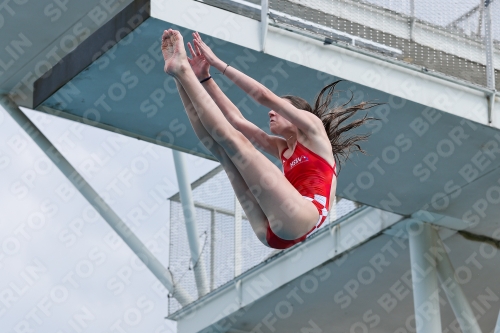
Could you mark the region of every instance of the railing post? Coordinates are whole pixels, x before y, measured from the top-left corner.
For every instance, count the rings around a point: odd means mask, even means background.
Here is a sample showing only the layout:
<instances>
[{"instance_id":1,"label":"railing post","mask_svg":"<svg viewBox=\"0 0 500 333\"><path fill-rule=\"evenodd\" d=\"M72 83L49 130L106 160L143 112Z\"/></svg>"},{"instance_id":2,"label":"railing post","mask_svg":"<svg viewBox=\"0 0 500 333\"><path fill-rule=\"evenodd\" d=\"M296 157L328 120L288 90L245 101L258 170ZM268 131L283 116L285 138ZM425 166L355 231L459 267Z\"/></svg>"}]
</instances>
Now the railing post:
<instances>
[{"instance_id":1,"label":"railing post","mask_svg":"<svg viewBox=\"0 0 500 333\"><path fill-rule=\"evenodd\" d=\"M178 150L173 150L174 161L179 188L179 193L184 216L185 223L190 250L196 284L197 286L198 294L199 298L208 293L209 289L206 280L206 272L205 265L198 240L198 235L197 231L195 207L191 191L191 186L187 178L185 163L182 155Z\"/></svg>"},{"instance_id":2,"label":"railing post","mask_svg":"<svg viewBox=\"0 0 500 333\"><path fill-rule=\"evenodd\" d=\"M484 0L484 13L485 35L485 40L484 40L486 52L486 65L487 87L490 89L495 90L495 74L494 70L493 49L493 38L491 18L491 8L492 0Z\"/></svg>"},{"instance_id":3,"label":"railing post","mask_svg":"<svg viewBox=\"0 0 500 333\"><path fill-rule=\"evenodd\" d=\"M235 236L234 241L234 276L236 277L242 273L242 208L236 196L234 198L235 203L234 204L234 232Z\"/></svg>"},{"instance_id":4,"label":"railing post","mask_svg":"<svg viewBox=\"0 0 500 333\"><path fill-rule=\"evenodd\" d=\"M411 41L415 41L415 31L414 33L415 25L415 5L414 1L416 0L410 0L410 25L409 30L410 32L409 36Z\"/></svg>"},{"instance_id":5,"label":"railing post","mask_svg":"<svg viewBox=\"0 0 500 333\"><path fill-rule=\"evenodd\" d=\"M484 16L484 0L482 0L480 4L478 5L479 9L478 20L478 24L477 28L476 33L477 36L481 36L482 31L482 27Z\"/></svg>"},{"instance_id":6,"label":"railing post","mask_svg":"<svg viewBox=\"0 0 500 333\"><path fill-rule=\"evenodd\" d=\"M267 36L268 24L268 19L269 5L268 0L261 0L261 46L262 52L265 52L266 40Z\"/></svg>"},{"instance_id":7,"label":"railing post","mask_svg":"<svg viewBox=\"0 0 500 333\"><path fill-rule=\"evenodd\" d=\"M216 231L216 210L211 208L210 212L211 216L210 239L210 291L214 290L215 286L215 253Z\"/></svg>"}]
</instances>

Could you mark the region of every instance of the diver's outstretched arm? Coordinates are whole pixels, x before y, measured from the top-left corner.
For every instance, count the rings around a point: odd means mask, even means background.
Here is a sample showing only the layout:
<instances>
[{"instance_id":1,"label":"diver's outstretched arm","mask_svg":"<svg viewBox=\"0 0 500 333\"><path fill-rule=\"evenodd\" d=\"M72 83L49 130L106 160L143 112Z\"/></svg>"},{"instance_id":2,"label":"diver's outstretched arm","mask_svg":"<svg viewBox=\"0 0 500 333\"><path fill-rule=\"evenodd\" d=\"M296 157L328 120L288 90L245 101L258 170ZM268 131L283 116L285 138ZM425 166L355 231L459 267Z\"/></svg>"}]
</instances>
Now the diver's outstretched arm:
<instances>
[{"instance_id":1,"label":"diver's outstretched arm","mask_svg":"<svg viewBox=\"0 0 500 333\"><path fill-rule=\"evenodd\" d=\"M224 93L213 79L209 79L201 83L205 89L230 123L234 127L244 135L251 141L263 150L279 159L279 141L285 142L282 138L268 134L256 125L244 118L240 111ZM210 65L206 60L199 47L195 44L195 48L188 42L188 47L190 52L191 58L187 58L199 82L209 77L209 71ZM194 38L200 37L197 33L193 33Z\"/></svg>"},{"instance_id":2,"label":"diver's outstretched arm","mask_svg":"<svg viewBox=\"0 0 500 333\"><path fill-rule=\"evenodd\" d=\"M232 123L234 121L244 117L239 110L220 89L213 79L208 79L210 76L210 65L203 54L201 52L200 48L195 44L194 48L188 41L187 45L191 56L188 61L196 76L206 90L223 113L228 121ZM196 33L193 33L193 37L200 36Z\"/></svg>"},{"instance_id":3,"label":"diver's outstretched arm","mask_svg":"<svg viewBox=\"0 0 500 333\"><path fill-rule=\"evenodd\" d=\"M282 141L285 145L285 140L278 136L270 135L253 123L245 118L244 117L239 110L222 91L214 80L208 80L202 84L206 90L219 107L230 123L234 127L249 139L253 143L263 150L277 158L280 158L279 153L279 141Z\"/></svg>"},{"instance_id":4,"label":"diver's outstretched arm","mask_svg":"<svg viewBox=\"0 0 500 333\"><path fill-rule=\"evenodd\" d=\"M261 83L250 77L219 59L207 45L202 40L198 33L194 33L194 43L196 48L199 49L209 64L217 69L231 80L256 101L260 104L265 106L275 111L299 128L306 136L313 136L323 131L323 125L320 119L314 115L306 111L297 109L293 105L279 97Z\"/></svg>"},{"instance_id":5,"label":"diver's outstretched arm","mask_svg":"<svg viewBox=\"0 0 500 333\"><path fill-rule=\"evenodd\" d=\"M211 49L203 41L198 33L196 31L193 41L196 46L204 56L207 62L218 70L230 79L255 100L261 104L266 105L262 103L266 93L267 88L259 82L230 66L217 57Z\"/></svg>"}]
</instances>

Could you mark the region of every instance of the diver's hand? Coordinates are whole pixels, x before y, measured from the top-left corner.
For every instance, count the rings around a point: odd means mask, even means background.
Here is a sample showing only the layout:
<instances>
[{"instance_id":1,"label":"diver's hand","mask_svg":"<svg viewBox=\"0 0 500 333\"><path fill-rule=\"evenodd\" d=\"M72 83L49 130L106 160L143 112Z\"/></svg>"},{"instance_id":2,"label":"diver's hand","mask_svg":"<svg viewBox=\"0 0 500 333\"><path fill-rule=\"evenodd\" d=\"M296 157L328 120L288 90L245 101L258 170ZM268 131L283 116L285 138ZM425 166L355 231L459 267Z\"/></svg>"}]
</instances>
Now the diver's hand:
<instances>
[{"instance_id":1,"label":"diver's hand","mask_svg":"<svg viewBox=\"0 0 500 333\"><path fill-rule=\"evenodd\" d=\"M195 44L195 50L192 46L188 41L188 46L191 56L191 58L188 57L188 61L196 76L200 80L207 78L210 74L209 75L210 64L206 61L205 57L201 52L199 48Z\"/></svg>"},{"instance_id":2,"label":"diver's hand","mask_svg":"<svg viewBox=\"0 0 500 333\"><path fill-rule=\"evenodd\" d=\"M198 33L199 32L195 32L194 34L193 32L193 41L195 46L201 53L205 58L206 61L212 66L216 68L220 71L222 72L226 66L226 64L219 59L213 52L208 45L205 44Z\"/></svg>"}]
</instances>

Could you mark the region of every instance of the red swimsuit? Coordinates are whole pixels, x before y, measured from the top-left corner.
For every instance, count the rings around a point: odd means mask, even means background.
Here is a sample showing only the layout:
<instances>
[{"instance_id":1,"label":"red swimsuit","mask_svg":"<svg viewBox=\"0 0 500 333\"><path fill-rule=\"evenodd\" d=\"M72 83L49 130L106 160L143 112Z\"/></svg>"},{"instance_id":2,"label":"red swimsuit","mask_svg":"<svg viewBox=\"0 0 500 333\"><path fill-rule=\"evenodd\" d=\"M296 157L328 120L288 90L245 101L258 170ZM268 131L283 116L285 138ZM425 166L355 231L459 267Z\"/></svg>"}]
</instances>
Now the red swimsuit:
<instances>
[{"instance_id":1,"label":"red swimsuit","mask_svg":"<svg viewBox=\"0 0 500 333\"><path fill-rule=\"evenodd\" d=\"M283 166L284 175L305 199L309 200L317 207L319 214L319 218L317 224L307 233L302 237L292 240L285 240L277 236L271 229L269 223L267 229L266 239L269 246L276 249L284 249L292 246L306 239L315 229L319 228L326 218L328 213L330 194L333 175L337 176L335 170L335 162L333 167L322 157L308 149L297 141L296 147L292 155L287 159L283 156L285 149L281 155Z\"/></svg>"}]
</instances>

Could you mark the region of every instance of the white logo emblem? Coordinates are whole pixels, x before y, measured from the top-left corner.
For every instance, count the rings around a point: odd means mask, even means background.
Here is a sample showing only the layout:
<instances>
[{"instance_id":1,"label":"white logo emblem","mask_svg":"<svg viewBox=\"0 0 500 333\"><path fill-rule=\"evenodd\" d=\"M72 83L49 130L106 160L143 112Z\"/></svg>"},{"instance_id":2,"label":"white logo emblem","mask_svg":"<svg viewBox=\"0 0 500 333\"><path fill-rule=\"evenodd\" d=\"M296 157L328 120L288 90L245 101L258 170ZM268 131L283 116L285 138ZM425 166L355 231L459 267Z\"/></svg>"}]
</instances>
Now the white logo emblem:
<instances>
[{"instance_id":1,"label":"white logo emblem","mask_svg":"<svg viewBox=\"0 0 500 333\"><path fill-rule=\"evenodd\" d=\"M292 168L298 164L303 162L308 161L308 158L304 155L301 156L296 158L290 163L290 168Z\"/></svg>"}]
</instances>

